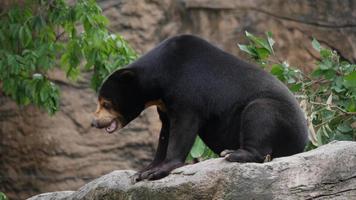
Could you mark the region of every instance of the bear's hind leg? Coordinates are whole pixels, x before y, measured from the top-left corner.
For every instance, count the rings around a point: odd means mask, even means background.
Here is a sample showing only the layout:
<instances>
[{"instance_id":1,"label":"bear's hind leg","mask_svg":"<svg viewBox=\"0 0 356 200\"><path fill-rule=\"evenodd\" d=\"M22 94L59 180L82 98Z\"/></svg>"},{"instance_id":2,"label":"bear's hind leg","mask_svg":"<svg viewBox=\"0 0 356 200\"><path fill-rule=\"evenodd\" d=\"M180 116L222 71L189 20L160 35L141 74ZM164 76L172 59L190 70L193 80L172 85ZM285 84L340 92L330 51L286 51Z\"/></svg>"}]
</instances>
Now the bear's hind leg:
<instances>
[{"instance_id":1,"label":"bear's hind leg","mask_svg":"<svg viewBox=\"0 0 356 200\"><path fill-rule=\"evenodd\" d=\"M239 147L236 151L230 152L225 156L226 160L233 162L255 162L262 163L265 159L266 156L271 155L273 150L272 147L274 139L277 133L276 125L278 125L276 117L278 110L276 106L278 106L278 102L270 99L256 99L248 104L244 109L241 116Z\"/></svg>"}]
</instances>

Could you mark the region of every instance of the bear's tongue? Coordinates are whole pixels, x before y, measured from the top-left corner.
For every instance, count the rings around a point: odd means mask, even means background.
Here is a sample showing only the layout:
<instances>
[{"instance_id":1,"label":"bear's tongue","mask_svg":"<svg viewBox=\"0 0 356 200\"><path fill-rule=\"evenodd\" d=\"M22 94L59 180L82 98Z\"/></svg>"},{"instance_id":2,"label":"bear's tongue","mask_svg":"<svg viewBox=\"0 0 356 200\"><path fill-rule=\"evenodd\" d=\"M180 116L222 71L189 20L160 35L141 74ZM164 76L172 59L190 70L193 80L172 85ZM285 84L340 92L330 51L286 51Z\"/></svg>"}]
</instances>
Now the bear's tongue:
<instances>
[{"instance_id":1,"label":"bear's tongue","mask_svg":"<svg viewBox=\"0 0 356 200\"><path fill-rule=\"evenodd\" d=\"M107 128L106 126L106 131L109 133L111 133L115 131L117 127L117 123L116 120L113 120L109 126Z\"/></svg>"}]
</instances>

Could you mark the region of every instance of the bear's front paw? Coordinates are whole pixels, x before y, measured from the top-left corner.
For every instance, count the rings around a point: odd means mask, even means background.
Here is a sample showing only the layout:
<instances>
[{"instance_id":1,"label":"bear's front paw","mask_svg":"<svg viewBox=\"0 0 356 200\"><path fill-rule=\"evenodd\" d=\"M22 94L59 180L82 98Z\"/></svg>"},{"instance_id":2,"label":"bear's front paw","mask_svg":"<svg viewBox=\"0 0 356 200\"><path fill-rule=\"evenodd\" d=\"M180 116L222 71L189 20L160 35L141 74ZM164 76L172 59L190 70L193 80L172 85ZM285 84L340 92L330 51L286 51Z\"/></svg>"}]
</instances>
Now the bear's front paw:
<instances>
[{"instance_id":1,"label":"bear's front paw","mask_svg":"<svg viewBox=\"0 0 356 200\"><path fill-rule=\"evenodd\" d=\"M157 180L162 178L168 176L173 169L163 168L158 168L157 170L149 174L147 177L148 180Z\"/></svg>"},{"instance_id":2,"label":"bear's front paw","mask_svg":"<svg viewBox=\"0 0 356 200\"><path fill-rule=\"evenodd\" d=\"M151 180L155 180L160 179L164 177L169 175L169 174L172 170L181 166L185 164L184 163L175 161L170 161L172 162L168 162L161 164L162 165L150 169L143 172L139 172L134 175L133 176L134 181L137 182L146 179Z\"/></svg>"},{"instance_id":3,"label":"bear's front paw","mask_svg":"<svg viewBox=\"0 0 356 200\"><path fill-rule=\"evenodd\" d=\"M158 167L154 167L156 168L152 168L141 172L136 173L136 177L135 178L136 182L146 179L148 179L149 176L154 173L160 168Z\"/></svg>"}]
</instances>

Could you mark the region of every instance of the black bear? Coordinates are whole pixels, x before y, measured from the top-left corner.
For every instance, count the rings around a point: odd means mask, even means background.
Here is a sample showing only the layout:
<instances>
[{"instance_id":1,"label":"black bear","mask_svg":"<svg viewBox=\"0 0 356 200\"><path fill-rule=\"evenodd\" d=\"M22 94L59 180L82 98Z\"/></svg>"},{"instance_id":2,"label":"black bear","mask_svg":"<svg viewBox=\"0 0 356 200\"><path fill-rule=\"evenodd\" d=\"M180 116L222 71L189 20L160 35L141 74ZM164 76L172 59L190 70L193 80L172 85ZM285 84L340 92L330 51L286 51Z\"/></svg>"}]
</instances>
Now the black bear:
<instances>
[{"instance_id":1,"label":"black bear","mask_svg":"<svg viewBox=\"0 0 356 200\"><path fill-rule=\"evenodd\" d=\"M157 151L155 157L150 165L136 174L136 181L145 179L154 180L168 175L173 169L183 165L197 135L218 155L226 149L232 150L225 156L226 160L234 162L263 162L267 154L273 158L295 154L303 151L307 141L307 127L305 117L297 101L291 92L281 82L271 75L258 67L247 63L227 53L198 37L190 35L181 35L167 39L132 64L109 75L100 88L99 93L97 110L94 114L92 125L98 128L104 128L110 133L124 126L134 119L148 106L156 105L162 124Z\"/></svg>"}]
</instances>

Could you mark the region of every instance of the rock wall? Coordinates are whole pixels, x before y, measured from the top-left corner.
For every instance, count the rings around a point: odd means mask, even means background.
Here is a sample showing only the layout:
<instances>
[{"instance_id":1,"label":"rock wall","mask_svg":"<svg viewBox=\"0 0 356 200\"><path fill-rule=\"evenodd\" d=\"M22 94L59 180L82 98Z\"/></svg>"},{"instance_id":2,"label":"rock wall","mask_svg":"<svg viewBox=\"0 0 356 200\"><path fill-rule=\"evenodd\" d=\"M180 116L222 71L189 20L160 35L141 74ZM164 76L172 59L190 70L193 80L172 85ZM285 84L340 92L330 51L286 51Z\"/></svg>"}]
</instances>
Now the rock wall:
<instances>
[{"instance_id":1,"label":"rock wall","mask_svg":"<svg viewBox=\"0 0 356 200\"><path fill-rule=\"evenodd\" d=\"M130 176L134 174L132 170L115 171L88 183L77 191L71 191L42 194L28 199L32 200L114 200L118 199L123 200L167 200L218 200L222 199L229 200L250 200L281 199L285 200L304 199L356 199L356 142L335 142L311 151L288 157L275 159L270 162L262 164L254 163L231 163L221 158L208 160L197 164L184 166L175 170L168 177L155 181L146 181L133 183Z\"/></svg>"},{"instance_id":2,"label":"rock wall","mask_svg":"<svg viewBox=\"0 0 356 200\"><path fill-rule=\"evenodd\" d=\"M236 44L245 42L244 37L245 30L260 35L268 31L272 31L277 43L275 48L279 57L288 61L293 65L301 68L307 71L311 69L317 57L311 46L311 41L313 37L317 38L323 45L328 46L338 51L344 58L356 62L356 2L352 0L272 0L268 1L256 0L245 1L241 0L145 0L124 0L120 1L112 0L103 0L99 2L103 9L105 15L111 19L111 30L117 30L127 38L136 49L148 50L160 41L170 36L181 33L191 33L199 35L214 43L218 46L236 55L240 54Z\"/></svg>"},{"instance_id":3,"label":"rock wall","mask_svg":"<svg viewBox=\"0 0 356 200\"><path fill-rule=\"evenodd\" d=\"M32 107L19 108L6 97L0 96L0 191L4 191L12 199L23 199L36 193L60 190L74 190L90 180L114 170L123 169L138 169L147 164L152 157L160 124L154 109L150 109L121 133L106 135L101 131L90 129L90 114L95 108L96 96L88 87L88 75L84 75L78 83L67 82L62 73L54 72L52 76L60 86L62 91L61 111L52 117ZM276 49L281 58L286 59L292 64L300 66L305 70L311 69L316 55L310 44L312 36L318 38L322 43L339 51L343 57L351 61L356 61L356 2L352 0L272 0L268 1L256 0L243 1L239 0L99 0L98 2L111 23L110 31L121 33L138 52L144 53L167 37L181 33L192 33L202 36L227 51L236 55L240 54L236 45L237 42L244 43L244 30L261 35L266 31L273 31L277 42Z\"/></svg>"}]
</instances>

